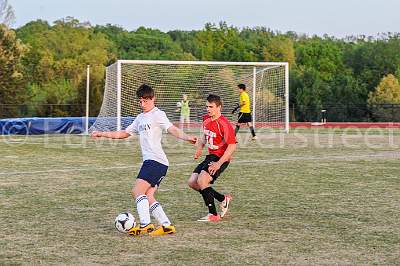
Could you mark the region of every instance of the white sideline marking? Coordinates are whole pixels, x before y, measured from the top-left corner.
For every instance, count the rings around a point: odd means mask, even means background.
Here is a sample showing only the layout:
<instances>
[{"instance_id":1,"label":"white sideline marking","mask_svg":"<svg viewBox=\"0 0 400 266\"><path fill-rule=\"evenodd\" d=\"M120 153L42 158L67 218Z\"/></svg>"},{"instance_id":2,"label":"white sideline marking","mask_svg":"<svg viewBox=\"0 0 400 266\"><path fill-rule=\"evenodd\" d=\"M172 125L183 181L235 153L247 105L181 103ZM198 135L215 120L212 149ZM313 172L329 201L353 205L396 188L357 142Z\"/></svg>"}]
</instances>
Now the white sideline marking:
<instances>
[{"instance_id":1,"label":"white sideline marking","mask_svg":"<svg viewBox=\"0 0 400 266\"><path fill-rule=\"evenodd\" d=\"M394 158L392 159L400 158L400 153L392 152L387 153L382 153L366 155L340 156L318 157L296 157L277 159L248 160L234 160L233 163L236 164L246 164L263 163L268 164L285 161L309 161L307 160L318 161L335 160L352 161L349 159L356 159L379 158L385 159L390 158ZM43 170L33 171L11 172L0 172L0 175L16 175L31 174L54 173L60 173L80 171L99 171L121 169L139 169L140 165L136 166L132 165L133 166L121 166L97 168L73 168L59 169ZM191 162L173 164L172 167L177 166L196 166L200 161L200 160Z\"/></svg>"},{"instance_id":2,"label":"white sideline marking","mask_svg":"<svg viewBox=\"0 0 400 266\"><path fill-rule=\"evenodd\" d=\"M132 166L120 166L119 167L115 167L95 168L75 168L59 169L45 170L35 171L15 172L0 172L0 175L10 175L29 174L33 174L50 173L65 172L84 171L91 171L108 170L123 169L134 168L138 168L140 167Z\"/></svg>"},{"instance_id":3,"label":"white sideline marking","mask_svg":"<svg viewBox=\"0 0 400 266\"><path fill-rule=\"evenodd\" d=\"M16 144L14 145L19 145L23 144L26 145L24 144L31 145L44 145L44 143L42 142L28 142L16 140L11 140L13 141L7 141L6 143L9 145Z\"/></svg>"},{"instance_id":4,"label":"white sideline marking","mask_svg":"<svg viewBox=\"0 0 400 266\"><path fill-rule=\"evenodd\" d=\"M15 156L12 155L8 156L4 156L4 158L9 159L18 159L19 157L20 156Z\"/></svg>"}]
</instances>

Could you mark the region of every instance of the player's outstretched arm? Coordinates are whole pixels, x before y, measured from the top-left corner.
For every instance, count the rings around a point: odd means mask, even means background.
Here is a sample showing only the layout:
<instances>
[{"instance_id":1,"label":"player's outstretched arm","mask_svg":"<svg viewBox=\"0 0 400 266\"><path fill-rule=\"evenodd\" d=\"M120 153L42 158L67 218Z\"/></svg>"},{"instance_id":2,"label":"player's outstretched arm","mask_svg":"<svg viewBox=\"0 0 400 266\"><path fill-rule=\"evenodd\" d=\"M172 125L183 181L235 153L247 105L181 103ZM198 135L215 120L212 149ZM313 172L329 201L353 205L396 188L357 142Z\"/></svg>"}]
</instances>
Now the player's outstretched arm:
<instances>
[{"instance_id":1,"label":"player's outstretched arm","mask_svg":"<svg viewBox=\"0 0 400 266\"><path fill-rule=\"evenodd\" d=\"M106 137L104 138L121 139L127 138L131 135L125 131L120 131L108 132L104 132L94 131L91 135L91 137L95 139L97 138Z\"/></svg>"},{"instance_id":2,"label":"player's outstretched arm","mask_svg":"<svg viewBox=\"0 0 400 266\"><path fill-rule=\"evenodd\" d=\"M188 135L178 128L174 126L170 126L167 131L169 133L177 138L181 139L185 141L187 141L193 144L195 144L197 140L197 137L195 136Z\"/></svg>"},{"instance_id":3,"label":"player's outstretched arm","mask_svg":"<svg viewBox=\"0 0 400 266\"><path fill-rule=\"evenodd\" d=\"M195 161L196 160L200 157L201 157L203 149L205 145L205 136L203 135L202 137L198 138L197 142L195 144L196 148L196 152L194 156Z\"/></svg>"}]
</instances>

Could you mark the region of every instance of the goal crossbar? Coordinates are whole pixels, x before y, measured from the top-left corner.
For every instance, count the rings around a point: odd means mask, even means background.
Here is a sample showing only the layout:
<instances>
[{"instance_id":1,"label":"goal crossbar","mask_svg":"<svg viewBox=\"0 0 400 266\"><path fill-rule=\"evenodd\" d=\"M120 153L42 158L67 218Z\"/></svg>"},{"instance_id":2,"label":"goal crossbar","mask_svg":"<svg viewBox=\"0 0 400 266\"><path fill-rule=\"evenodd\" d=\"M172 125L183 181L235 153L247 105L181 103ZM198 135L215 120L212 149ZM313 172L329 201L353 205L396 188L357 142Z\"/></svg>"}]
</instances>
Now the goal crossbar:
<instances>
[{"instance_id":1,"label":"goal crossbar","mask_svg":"<svg viewBox=\"0 0 400 266\"><path fill-rule=\"evenodd\" d=\"M169 65L227 65L236 66L234 65L241 66L275 66L279 65L280 66L285 66L289 64L286 62L234 62L212 61L182 61L160 60L118 60L117 62L121 63L122 64L148 64Z\"/></svg>"}]
</instances>

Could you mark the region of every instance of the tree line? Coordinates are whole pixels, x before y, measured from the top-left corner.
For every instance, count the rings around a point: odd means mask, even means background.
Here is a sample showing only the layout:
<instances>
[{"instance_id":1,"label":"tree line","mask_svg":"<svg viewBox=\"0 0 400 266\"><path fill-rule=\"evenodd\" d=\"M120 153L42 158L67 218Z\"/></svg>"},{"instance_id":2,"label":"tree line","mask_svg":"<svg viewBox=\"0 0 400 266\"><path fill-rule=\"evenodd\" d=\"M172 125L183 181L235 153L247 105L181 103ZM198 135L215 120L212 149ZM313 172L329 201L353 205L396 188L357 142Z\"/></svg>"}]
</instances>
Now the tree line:
<instances>
[{"instance_id":1,"label":"tree line","mask_svg":"<svg viewBox=\"0 0 400 266\"><path fill-rule=\"evenodd\" d=\"M396 33L385 33L373 38L366 36L352 36L344 38L337 38L330 36L309 36L292 32L281 33L265 27L237 28L222 22L218 24L207 23L203 29L188 31L176 30L167 32L143 27L130 31L116 25L94 25L69 17L51 23L41 20L32 21L16 29L12 29L4 23L0 24L0 105L20 105L24 108L0 108L0 117L35 116L81 116L84 112L86 81L86 66L91 65L90 90L91 115L96 116L101 106L105 75L105 67L119 59L191 60L226 61L284 61L290 64L290 106L296 111L291 113L291 121L313 121L317 119L321 109L327 109L331 121L363 121L367 120L383 121L395 119L386 115L385 106L400 103L400 35ZM50 111L48 105L55 105Z\"/></svg>"}]
</instances>

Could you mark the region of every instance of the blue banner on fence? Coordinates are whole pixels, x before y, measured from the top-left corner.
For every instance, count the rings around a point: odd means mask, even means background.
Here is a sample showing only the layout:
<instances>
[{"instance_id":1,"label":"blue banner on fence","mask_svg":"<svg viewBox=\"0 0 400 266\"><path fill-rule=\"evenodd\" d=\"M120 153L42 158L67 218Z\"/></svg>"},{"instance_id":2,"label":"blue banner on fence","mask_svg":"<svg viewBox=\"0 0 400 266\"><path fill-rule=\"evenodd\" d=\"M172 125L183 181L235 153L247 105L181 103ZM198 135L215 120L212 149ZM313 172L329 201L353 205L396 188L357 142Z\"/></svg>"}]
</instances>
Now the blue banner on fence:
<instances>
[{"instance_id":1,"label":"blue banner on fence","mask_svg":"<svg viewBox=\"0 0 400 266\"><path fill-rule=\"evenodd\" d=\"M5 135L13 134L22 135L28 135L51 134L79 134L85 132L86 117L67 117L65 118L22 118L4 119L0 119L0 134ZM89 118L89 127L93 124L96 118Z\"/></svg>"}]
</instances>

